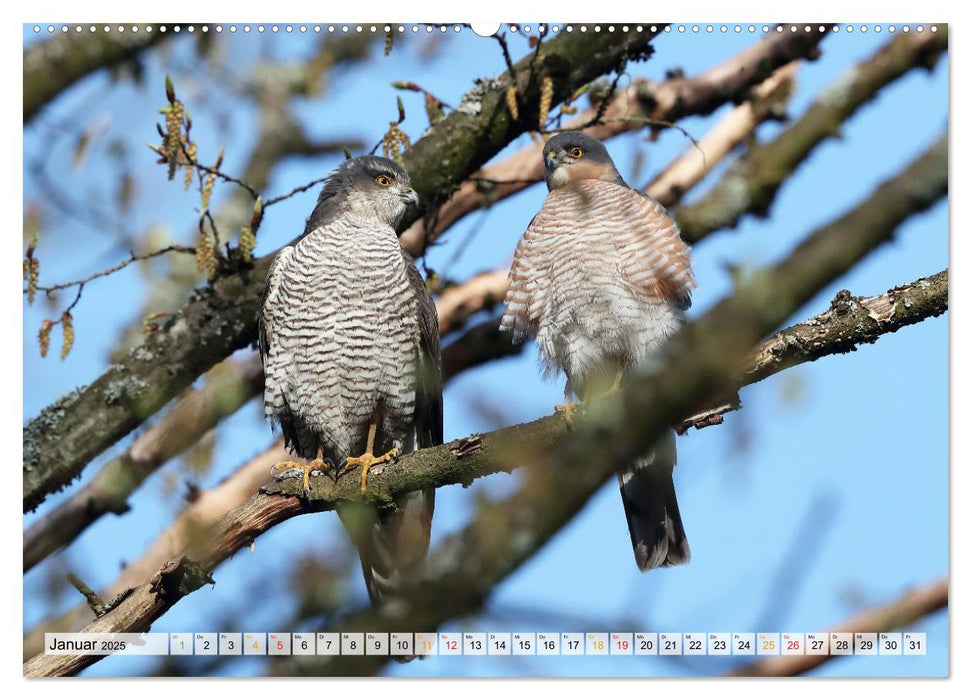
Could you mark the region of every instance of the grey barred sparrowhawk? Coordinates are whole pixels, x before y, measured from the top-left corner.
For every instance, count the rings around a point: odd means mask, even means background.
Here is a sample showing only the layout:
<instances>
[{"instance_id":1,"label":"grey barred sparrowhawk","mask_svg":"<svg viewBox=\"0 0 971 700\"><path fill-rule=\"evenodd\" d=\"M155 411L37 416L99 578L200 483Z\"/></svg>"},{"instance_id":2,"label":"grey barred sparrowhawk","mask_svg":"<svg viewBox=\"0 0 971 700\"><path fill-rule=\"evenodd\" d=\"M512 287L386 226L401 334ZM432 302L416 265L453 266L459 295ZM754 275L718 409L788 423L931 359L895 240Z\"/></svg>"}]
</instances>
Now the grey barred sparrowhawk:
<instances>
[{"instance_id":1,"label":"grey barred sparrowhawk","mask_svg":"<svg viewBox=\"0 0 971 700\"><path fill-rule=\"evenodd\" d=\"M281 425L287 448L310 463L302 466L305 491L312 469L361 467L361 489L365 491L368 470L397 456L442 442L442 392L437 312L412 258L399 245L396 228L408 204L418 203L407 172L393 161L372 155L346 160L327 179L303 235L295 244L282 248L269 269L259 321L259 343L266 379L264 397L266 416ZM421 565L427 552L434 502L434 488L397 498L396 509L377 511L370 506L350 505L337 509L359 551L370 599L377 601L397 587Z\"/></svg>"},{"instance_id":2,"label":"grey barred sparrowhawk","mask_svg":"<svg viewBox=\"0 0 971 700\"><path fill-rule=\"evenodd\" d=\"M548 195L516 249L501 327L513 330L515 342L534 335L547 372L565 372L567 397L587 397L600 386L616 388L623 371L648 371L658 364L661 345L682 326L693 286L689 248L681 239L677 226L660 204L625 183L602 143L580 132L564 132L548 140L543 151ZM617 473L637 566L642 570L686 563L690 554L674 490L675 439L671 430L647 454Z\"/></svg>"}]
</instances>

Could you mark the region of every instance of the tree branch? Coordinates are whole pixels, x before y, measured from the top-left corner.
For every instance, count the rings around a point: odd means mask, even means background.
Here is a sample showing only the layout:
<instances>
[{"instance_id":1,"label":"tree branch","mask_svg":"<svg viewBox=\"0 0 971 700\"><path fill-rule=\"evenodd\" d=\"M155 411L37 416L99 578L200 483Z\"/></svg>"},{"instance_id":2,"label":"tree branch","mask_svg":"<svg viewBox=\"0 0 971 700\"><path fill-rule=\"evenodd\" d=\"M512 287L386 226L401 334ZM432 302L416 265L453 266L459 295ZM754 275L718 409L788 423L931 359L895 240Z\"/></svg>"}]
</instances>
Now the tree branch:
<instances>
[{"instance_id":1,"label":"tree branch","mask_svg":"<svg viewBox=\"0 0 971 700\"><path fill-rule=\"evenodd\" d=\"M127 564L117 578L106 590L106 597L115 597L150 579L166 563L188 547L193 540L213 526L228 512L244 503L255 494L266 480L271 465L289 458L279 439L270 447L249 460L218 485L200 493L148 547L138 559ZM88 606L82 603L56 618L44 621L23 637L24 660L43 651L44 633L54 631L77 631L94 619Z\"/></svg>"},{"instance_id":2,"label":"tree branch","mask_svg":"<svg viewBox=\"0 0 971 700\"><path fill-rule=\"evenodd\" d=\"M944 580L910 590L898 599L888 604L864 610L830 631L834 632L887 632L912 625L926 616L948 607L948 580ZM739 667L726 675L732 676L765 677L792 677L806 673L829 661L844 657L829 655L808 655L802 656L781 656L769 658Z\"/></svg>"},{"instance_id":3,"label":"tree branch","mask_svg":"<svg viewBox=\"0 0 971 700\"><path fill-rule=\"evenodd\" d=\"M617 468L650 447L667 427L712 396L737 390L746 358L762 338L818 292L891 237L901 222L933 205L948 193L947 140L945 135L923 155L895 177L882 183L867 200L835 221L816 230L779 264L756 274L670 342L664 372L650 376L632 376L618 399L591 404L571 431L559 415L418 451L370 475L368 494L361 494L357 479L313 478L309 500L291 494L303 489L295 480L268 483L260 494L228 514L202 538L85 631L144 631L178 600L210 581L212 568L271 527L294 516L367 501L386 504L401 494L432 486L468 482L485 474L511 470L524 463L521 490L493 508L483 508L466 529L449 539L430 557L429 577L413 591L415 606L406 605L427 621L421 628L478 607L495 585L537 551L570 518ZM39 655L24 663L25 676L74 674L97 661L99 657L47 657ZM384 607L377 611L388 630L408 621ZM465 592L450 599L455 590Z\"/></svg>"},{"instance_id":4,"label":"tree branch","mask_svg":"<svg viewBox=\"0 0 971 700\"><path fill-rule=\"evenodd\" d=\"M686 241L695 242L718 229L735 227L744 214L766 215L776 193L785 180L806 160L816 146L828 139L839 136L841 125L878 94L880 90L918 66L930 67L948 46L948 32L944 25L938 31L899 35L888 43L872 57L848 70L818 98L802 117L770 142L753 146L723 177L721 181L697 202L678 210L676 220Z\"/></svg>"},{"instance_id":5,"label":"tree branch","mask_svg":"<svg viewBox=\"0 0 971 700\"><path fill-rule=\"evenodd\" d=\"M646 190L655 199L668 208L677 204L685 193L701 181L714 166L725 158L742 142L751 138L759 125L768 120L780 120L784 118L786 107L795 88L795 76L801 61L793 61L776 70L772 75L753 89L751 98L730 111L715 124L696 145L689 147L686 152L655 177Z\"/></svg>"},{"instance_id":6,"label":"tree branch","mask_svg":"<svg viewBox=\"0 0 971 700\"><path fill-rule=\"evenodd\" d=\"M948 270L933 275L896 287L881 295L868 297L852 297L847 289L839 292L826 312L780 331L762 343L747 363L741 386L748 386L783 370L830 355L853 352L862 344L872 344L884 335L946 312L948 308ZM680 435L690 427L700 428L722 423L722 414L740 408L740 404L731 397L675 425Z\"/></svg>"},{"instance_id":7,"label":"tree branch","mask_svg":"<svg viewBox=\"0 0 971 700\"><path fill-rule=\"evenodd\" d=\"M139 25L139 32L71 32L32 44L23 53L23 119L25 126L37 115L44 106L53 100L62 92L86 76L103 68L109 68L129 60L164 39L177 35L171 31L173 25Z\"/></svg>"}]
</instances>

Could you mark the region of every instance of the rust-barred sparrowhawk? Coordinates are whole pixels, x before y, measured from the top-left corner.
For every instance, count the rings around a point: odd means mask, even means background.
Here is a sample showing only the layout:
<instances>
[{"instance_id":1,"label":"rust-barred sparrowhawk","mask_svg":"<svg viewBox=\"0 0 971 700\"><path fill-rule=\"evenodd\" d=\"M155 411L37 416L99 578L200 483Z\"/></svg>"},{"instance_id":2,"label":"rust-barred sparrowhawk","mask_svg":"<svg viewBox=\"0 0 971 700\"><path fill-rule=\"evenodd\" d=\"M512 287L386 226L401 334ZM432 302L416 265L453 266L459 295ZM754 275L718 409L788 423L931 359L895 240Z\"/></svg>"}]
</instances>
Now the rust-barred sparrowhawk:
<instances>
[{"instance_id":1,"label":"rust-barred sparrowhawk","mask_svg":"<svg viewBox=\"0 0 971 700\"><path fill-rule=\"evenodd\" d=\"M365 490L369 468L442 441L442 389L437 312L412 258L399 245L396 228L407 206L418 202L406 171L388 158L365 156L344 161L327 179L301 239L280 251L269 270L259 321L259 342L266 378L264 397L266 417L280 424L289 450L310 463L276 465L301 468L305 491L312 470L361 468L361 491ZM434 488L399 497L394 509L378 511L369 506L348 505L337 510L358 549L370 598L376 602L395 590L421 566L427 552L434 502Z\"/></svg>"},{"instance_id":2,"label":"rust-barred sparrowhawk","mask_svg":"<svg viewBox=\"0 0 971 700\"><path fill-rule=\"evenodd\" d=\"M648 371L658 364L660 346L681 327L693 287L689 247L681 240L677 226L660 203L625 184L602 142L580 132L564 132L548 140L543 151L548 195L516 248L502 327L513 330L515 342L534 335L548 373L565 372L568 412L570 397L588 398L594 389L616 388L623 371ZM687 563L690 554L674 490L675 437L672 429L645 455L617 473L637 566L642 570Z\"/></svg>"}]
</instances>

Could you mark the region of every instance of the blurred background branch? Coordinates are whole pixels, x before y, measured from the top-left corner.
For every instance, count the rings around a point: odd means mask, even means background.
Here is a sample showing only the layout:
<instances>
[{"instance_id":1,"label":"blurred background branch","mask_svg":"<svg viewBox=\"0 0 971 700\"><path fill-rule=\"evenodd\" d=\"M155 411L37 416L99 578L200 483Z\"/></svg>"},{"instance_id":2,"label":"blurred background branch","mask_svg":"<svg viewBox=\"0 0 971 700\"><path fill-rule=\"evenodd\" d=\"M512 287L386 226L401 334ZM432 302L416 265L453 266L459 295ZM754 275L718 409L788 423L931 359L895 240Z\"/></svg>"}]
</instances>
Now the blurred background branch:
<instances>
[{"instance_id":1,"label":"blurred background branch","mask_svg":"<svg viewBox=\"0 0 971 700\"><path fill-rule=\"evenodd\" d=\"M24 76L23 115L25 125L33 119L43 107L76 82L99 70L112 67L132 59L145 50L172 36L171 25L141 25L140 32L96 32L68 33L35 43L24 50L23 63Z\"/></svg>"},{"instance_id":2,"label":"blurred background branch","mask_svg":"<svg viewBox=\"0 0 971 700\"><path fill-rule=\"evenodd\" d=\"M829 631L851 633L861 632L872 633L888 632L909 627L925 617L948 607L948 583L946 579L909 590L899 598L889 603L864 610ZM830 654L824 655L779 656L744 665L731 671L728 675L750 677L791 677L805 674L828 662L847 657Z\"/></svg>"},{"instance_id":3,"label":"blurred background branch","mask_svg":"<svg viewBox=\"0 0 971 700\"><path fill-rule=\"evenodd\" d=\"M842 124L878 95L881 90L915 68L931 67L948 45L947 27L941 27L940 31L898 36L890 41L873 56L849 69L817 99L815 103L795 122L770 142L755 145L725 173L722 179L698 201L680 209L676 218L684 239L694 243L717 229L734 227L745 213L766 216L780 186L808 157L820 143L839 136Z\"/></svg>"}]
</instances>

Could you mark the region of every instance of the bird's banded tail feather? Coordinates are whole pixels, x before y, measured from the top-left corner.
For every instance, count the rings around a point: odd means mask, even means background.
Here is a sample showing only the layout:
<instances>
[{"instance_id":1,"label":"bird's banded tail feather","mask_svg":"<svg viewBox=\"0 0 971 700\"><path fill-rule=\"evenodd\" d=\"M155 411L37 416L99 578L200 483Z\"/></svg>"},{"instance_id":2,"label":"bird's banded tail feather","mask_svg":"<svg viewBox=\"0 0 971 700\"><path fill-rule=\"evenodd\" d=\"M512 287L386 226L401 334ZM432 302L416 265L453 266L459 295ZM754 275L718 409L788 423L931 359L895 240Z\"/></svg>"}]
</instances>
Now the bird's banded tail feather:
<instances>
[{"instance_id":1,"label":"bird's banded tail feather","mask_svg":"<svg viewBox=\"0 0 971 700\"><path fill-rule=\"evenodd\" d=\"M689 563L690 552L679 509L673 481L673 469L676 459L674 431L669 431L658 443L650 453L618 473L618 479L636 562L639 569L645 572L654 568L673 566Z\"/></svg>"}]
</instances>

